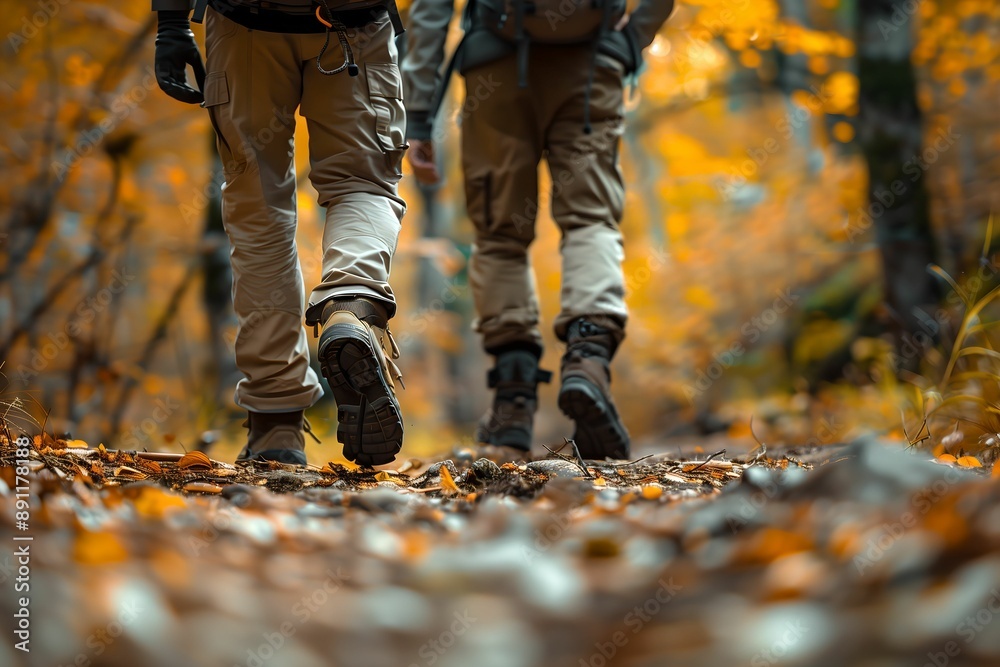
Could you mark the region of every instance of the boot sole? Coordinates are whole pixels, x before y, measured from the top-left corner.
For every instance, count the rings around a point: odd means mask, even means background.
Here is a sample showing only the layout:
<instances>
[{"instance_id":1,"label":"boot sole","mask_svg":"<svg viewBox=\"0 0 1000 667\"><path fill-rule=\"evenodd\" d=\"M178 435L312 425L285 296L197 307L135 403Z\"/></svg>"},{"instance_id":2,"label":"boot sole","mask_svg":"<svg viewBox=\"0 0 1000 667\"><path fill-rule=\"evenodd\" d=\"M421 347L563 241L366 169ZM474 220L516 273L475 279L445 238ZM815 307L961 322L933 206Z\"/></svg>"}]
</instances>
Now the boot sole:
<instances>
[{"instance_id":1,"label":"boot sole","mask_svg":"<svg viewBox=\"0 0 1000 667\"><path fill-rule=\"evenodd\" d=\"M630 456L630 438L614 407L593 384L581 378L570 378L564 379L558 398L558 404L561 411L575 422L576 428L574 439L583 458L603 460L608 457L616 459L625 459Z\"/></svg>"},{"instance_id":2,"label":"boot sole","mask_svg":"<svg viewBox=\"0 0 1000 667\"><path fill-rule=\"evenodd\" d=\"M330 386L338 407L338 441L344 444L344 457L361 465L382 465L392 462L401 448L403 431L400 408L384 375L376 353L366 335L355 326L336 324L325 329L320 339L319 354L321 369Z\"/></svg>"}]
</instances>

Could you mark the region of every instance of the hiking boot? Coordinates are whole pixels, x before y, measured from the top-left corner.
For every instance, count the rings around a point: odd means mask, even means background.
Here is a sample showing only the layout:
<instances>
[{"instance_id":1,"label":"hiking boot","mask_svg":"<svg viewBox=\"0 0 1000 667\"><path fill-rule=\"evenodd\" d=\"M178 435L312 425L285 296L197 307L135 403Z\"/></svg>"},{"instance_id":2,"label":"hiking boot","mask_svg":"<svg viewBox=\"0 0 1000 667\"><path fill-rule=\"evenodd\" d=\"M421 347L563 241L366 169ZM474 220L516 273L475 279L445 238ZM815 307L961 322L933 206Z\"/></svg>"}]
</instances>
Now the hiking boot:
<instances>
[{"instance_id":1,"label":"hiking boot","mask_svg":"<svg viewBox=\"0 0 1000 667\"><path fill-rule=\"evenodd\" d=\"M265 413L249 412L247 421L243 425L249 429L247 444L236 459L237 463L249 461L275 461L287 464L306 465L305 445L303 431L312 432L301 410L287 413Z\"/></svg>"},{"instance_id":2,"label":"hiking boot","mask_svg":"<svg viewBox=\"0 0 1000 667\"><path fill-rule=\"evenodd\" d=\"M630 449L629 435L619 416L610 393L610 362L617 347L617 341L612 331L585 319L577 319L569 325L567 336L567 348L561 363L561 388L557 399L560 410L575 422L574 439L583 457L589 459L628 458Z\"/></svg>"},{"instance_id":3,"label":"hiking boot","mask_svg":"<svg viewBox=\"0 0 1000 667\"><path fill-rule=\"evenodd\" d=\"M400 407L395 395L395 381L403 382L399 368L386 356L387 347L392 359L399 358L398 348L388 330L386 311L379 303L363 298L326 302L322 314L323 329L319 342L319 357L321 369L331 388L338 408L338 441L344 444L344 457L361 465L375 466L390 463L401 448L403 433Z\"/></svg>"},{"instance_id":4,"label":"hiking boot","mask_svg":"<svg viewBox=\"0 0 1000 667\"><path fill-rule=\"evenodd\" d=\"M495 367L488 372L487 378L488 386L496 391L491 409L481 419L477 428L476 437L480 443L513 448L527 452L531 446L534 416L537 409L537 384L551 381L551 373L538 368L540 350L519 348L506 350L496 355Z\"/></svg>"}]
</instances>

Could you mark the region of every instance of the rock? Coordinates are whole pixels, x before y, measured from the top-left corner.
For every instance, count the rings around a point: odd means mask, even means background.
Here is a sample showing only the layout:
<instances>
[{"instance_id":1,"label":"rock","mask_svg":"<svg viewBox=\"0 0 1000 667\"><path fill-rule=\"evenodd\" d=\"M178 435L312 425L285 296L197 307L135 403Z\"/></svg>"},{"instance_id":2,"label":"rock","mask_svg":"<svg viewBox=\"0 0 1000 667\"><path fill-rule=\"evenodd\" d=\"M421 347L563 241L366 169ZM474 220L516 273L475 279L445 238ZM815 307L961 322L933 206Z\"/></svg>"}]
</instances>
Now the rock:
<instances>
[{"instance_id":1,"label":"rock","mask_svg":"<svg viewBox=\"0 0 1000 667\"><path fill-rule=\"evenodd\" d=\"M498 478L502 475L502 471L496 463L486 458L481 458L472 463L471 469L466 475L465 481L472 483L478 482L482 483L491 481Z\"/></svg>"},{"instance_id":2,"label":"rock","mask_svg":"<svg viewBox=\"0 0 1000 667\"><path fill-rule=\"evenodd\" d=\"M566 478L583 477L583 472L579 465L562 459L544 459L544 460L529 462L526 467L532 471L544 474L549 477L556 478L562 477Z\"/></svg>"}]
</instances>

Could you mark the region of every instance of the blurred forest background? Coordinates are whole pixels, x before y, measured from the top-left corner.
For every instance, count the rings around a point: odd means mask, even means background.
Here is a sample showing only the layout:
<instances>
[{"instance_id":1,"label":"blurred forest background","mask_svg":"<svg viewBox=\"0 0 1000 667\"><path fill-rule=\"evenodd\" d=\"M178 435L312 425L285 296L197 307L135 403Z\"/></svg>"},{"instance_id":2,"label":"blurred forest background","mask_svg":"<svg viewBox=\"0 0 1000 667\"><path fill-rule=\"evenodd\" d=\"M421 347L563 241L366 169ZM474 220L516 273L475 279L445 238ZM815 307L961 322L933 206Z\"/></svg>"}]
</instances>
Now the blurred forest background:
<instances>
[{"instance_id":1,"label":"blurred forest background","mask_svg":"<svg viewBox=\"0 0 1000 667\"><path fill-rule=\"evenodd\" d=\"M631 327L614 369L616 398L636 442L661 446L670 439L718 433L752 444L749 425L767 442L834 442L867 430L902 436L901 408L914 431L921 420L921 395L896 376L933 388L948 357L923 348L953 341L964 303L998 283L987 222L1000 203L1000 5L991 0L679 0L674 15L646 54L646 69L626 100L628 116L622 158L628 189L624 226ZM129 449L176 450L218 442L214 455L235 456L244 415L232 402L234 321L229 304L228 245L217 211L220 178L205 112L173 101L158 90L152 72L154 19L145 2L42 0L0 6L0 133L0 352L6 399L45 423L49 431ZM392 274L401 309L391 326L402 347L407 388L400 396L408 429L404 452L426 454L470 442L474 423L487 405L484 357L470 328L472 315L465 270L472 234L464 213L454 120L462 91L459 79L442 114L447 181L438 189L420 191L411 177L403 180L409 208ZM299 243L307 285L319 279L321 216L306 176L305 124L296 135L300 170ZM545 320L550 324L559 306L558 236L543 198L534 255ZM328 447L310 447L311 461L327 461L337 452L333 403L327 397L308 416ZM571 429L555 407L555 386L544 387L537 441L560 441ZM556 369L561 351L551 336L543 366ZM924 269L931 260L943 268L938 277ZM957 298L943 272L952 277L964 297Z\"/></svg>"}]
</instances>

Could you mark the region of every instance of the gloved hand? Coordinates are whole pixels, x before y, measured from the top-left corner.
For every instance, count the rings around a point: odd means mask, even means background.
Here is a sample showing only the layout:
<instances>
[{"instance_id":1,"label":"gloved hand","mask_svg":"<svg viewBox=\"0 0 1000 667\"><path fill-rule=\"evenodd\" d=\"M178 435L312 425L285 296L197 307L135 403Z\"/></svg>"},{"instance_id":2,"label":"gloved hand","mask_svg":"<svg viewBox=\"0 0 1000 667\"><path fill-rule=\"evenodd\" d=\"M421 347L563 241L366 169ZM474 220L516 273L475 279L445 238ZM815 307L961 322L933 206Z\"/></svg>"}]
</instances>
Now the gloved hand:
<instances>
[{"instance_id":1,"label":"gloved hand","mask_svg":"<svg viewBox=\"0 0 1000 667\"><path fill-rule=\"evenodd\" d=\"M198 104L204 101L202 91L204 87L205 71L199 50L189 23L187 11L164 11L158 11L158 25L155 43L155 75L160 88L171 97L185 103ZM191 64L199 90L190 87L187 82L186 66Z\"/></svg>"}]
</instances>

